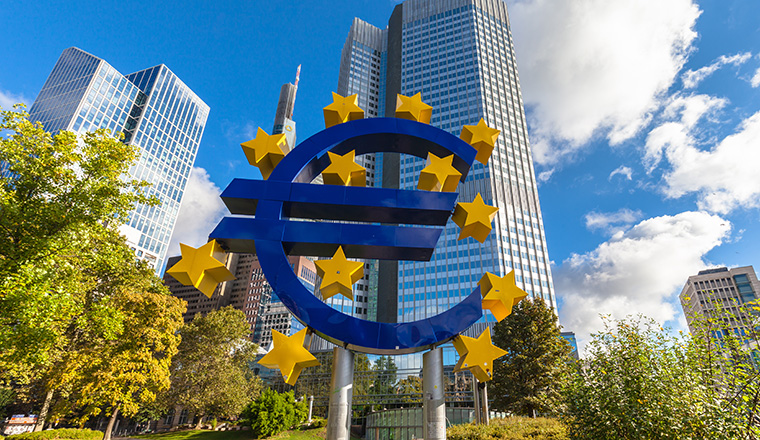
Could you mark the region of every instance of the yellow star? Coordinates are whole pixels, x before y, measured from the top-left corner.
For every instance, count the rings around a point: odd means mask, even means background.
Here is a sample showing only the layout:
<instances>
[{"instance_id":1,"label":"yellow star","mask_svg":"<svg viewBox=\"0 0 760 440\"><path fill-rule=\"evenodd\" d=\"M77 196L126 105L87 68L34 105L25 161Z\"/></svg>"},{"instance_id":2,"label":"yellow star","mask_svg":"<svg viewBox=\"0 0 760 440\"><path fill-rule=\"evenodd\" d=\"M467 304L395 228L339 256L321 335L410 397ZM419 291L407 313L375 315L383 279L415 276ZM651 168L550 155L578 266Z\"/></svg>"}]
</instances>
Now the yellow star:
<instances>
[{"instance_id":1,"label":"yellow star","mask_svg":"<svg viewBox=\"0 0 760 440\"><path fill-rule=\"evenodd\" d=\"M328 151L328 155L331 163L322 173L323 179L325 184L348 186L366 186L366 169L355 162L355 151L351 151L342 156Z\"/></svg>"},{"instance_id":2,"label":"yellow star","mask_svg":"<svg viewBox=\"0 0 760 440\"><path fill-rule=\"evenodd\" d=\"M442 158L428 152L426 168L422 168L417 188L426 191L451 192L455 191L462 174L452 165L453 159L453 154Z\"/></svg>"},{"instance_id":3,"label":"yellow star","mask_svg":"<svg viewBox=\"0 0 760 440\"><path fill-rule=\"evenodd\" d=\"M491 222L499 209L485 204L479 192L474 201L470 203L458 203L452 216L452 220L460 227L460 234L457 240L461 240L468 237L472 237L483 243L492 229Z\"/></svg>"},{"instance_id":4,"label":"yellow star","mask_svg":"<svg viewBox=\"0 0 760 440\"><path fill-rule=\"evenodd\" d=\"M526 292L516 286L514 270L502 277L486 272L478 283L483 297L482 303L483 309L489 309L497 320L501 321L511 314L512 307L528 295Z\"/></svg>"},{"instance_id":5,"label":"yellow star","mask_svg":"<svg viewBox=\"0 0 760 440\"><path fill-rule=\"evenodd\" d=\"M219 283L235 279L234 275L229 271L222 261L226 258L221 246L213 240L196 249L184 244L180 244L182 259L165 272L170 275L182 284L188 286L193 286L210 298Z\"/></svg>"},{"instance_id":6,"label":"yellow star","mask_svg":"<svg viewBox=\"0 0 760 440\"><path fill-rule=\"evenodd\" d=\"M315 261L318 274L322 279L320 286L320 290L324 300L337 294L341 294L353 301L353 296L352 285L363 277L363 262L347 261L343 250L340 246L331 259Z\"/></svg>"},{"instance_id":7,"label":"yellow star","mask_svg":"<svg viewBox=\"0 0 760 440\"><path fill-rule=\"evenodd\" d=\"M464 125L459 137L477 150L476 160L486 165L491 155L500 132L498 129L488 127L482 117L477 125Z\"/></svg>"},{"instance_id":8,"label":"yellow star","mask_svg":"<svg viewBox=\"0 0 760 440\"><path fill-rule=\"evenodd\" d=\"M315 366L320 364L316 358L303 346L307 330L305 328L289 337L272 328L273 347L269 352L258 361L258 363L268 368L275 368L279 369L286 383L294 386L303 368Z\"/></svg>"},{"instance_id":9,"label":"yellow star","mask_svg":"<svg viewBox=\"0 0 760 440\"><path fill-rule=\"evenodd\" d=\"M364 118L364 111L358 105L358 95L355 94L345 97L333 92L332 95L333 99L333 103L325 107L323 111L326 129L345 122Z\"/></svg>"},{"instance_id":10,"label":"yellow star","mask_svg":"<svg viewBox=\"0 0 760 440\"><path fill-rule=\"evenodd\" d=\"M486 328L477 339L461 335L457 336L452 342L460 357L459 361L454 368L454 372L465 370L470 370L479 382L483 382L490 381L493 377L493 371L492 364L493 360L506 354L506 351L492 344L491 337L490 328Z\"/></svg>"},{"instance_id":11,"label":"yellow star","mask_svg":"<svg viewBox=\"0 0 760 440\"><path fill-rule=\"evenodd\" d=\"M273 170L280 161L287 154L288 148L285 134L280 134L268 135L264 130L259 127L255 139L240 144L250 164L259 168L263 178L267 179Z\"/></svg>"},{"instance_id":12,"label":"yellow star","mask_svg":"<svg viewBox=\"0 0 760 440\"><path fill-rule=\"evenodd\" d=\"M411 97L399 94L397 96L396 111L395 115L397 118L401 118L428 124L430 123L433 107L421 101L421 93L417 93Z\"/></svg>"}]
</instances>

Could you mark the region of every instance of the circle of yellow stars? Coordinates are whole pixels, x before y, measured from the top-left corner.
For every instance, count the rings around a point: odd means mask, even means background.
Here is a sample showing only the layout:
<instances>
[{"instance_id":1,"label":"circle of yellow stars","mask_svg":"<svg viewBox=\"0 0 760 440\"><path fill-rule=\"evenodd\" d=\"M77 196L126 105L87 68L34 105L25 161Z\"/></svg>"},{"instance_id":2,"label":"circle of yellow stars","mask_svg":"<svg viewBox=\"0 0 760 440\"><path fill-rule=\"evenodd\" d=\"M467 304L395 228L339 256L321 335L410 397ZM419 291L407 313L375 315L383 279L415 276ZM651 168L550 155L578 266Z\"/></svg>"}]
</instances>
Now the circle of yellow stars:
<instances>
[{"instance_id":1,"label":"circle of yellow stars","mask_svg":"<svg viewBox=\"0 0 760 440\"><path fill-rule=\"evenodd\" d=\"M225 253L218 244L214 240L196 249L181 243L182 259L166 272L185 285L193 285L210 298L218 284L235 278L223 262ZM279 369L286 383L294 385L303 368L319 365L318 360L303 346L308 329L304 329L289 337L273 329L273 348L258 362L266 367ZM492 344L490 331L487 327L477 338L459 335L452 341L460 357L454 371L470 370L477 380L483 382L493 379L492 362L507 352ZM338 247L332 258L315 261L317 271L322 280L319 289L324 299L340 294L353 301L353 286L363 275L363 263L347 260L343 247ZM478 283L483 298L481 306L491 312L499 322L510 314L514 306L528 294L516 286L514 271L503 277L486 272ZM491 231L498 208L487 205L479 192L473 201L457 203L451 220L460 227L459 241L471 237L483 243ZM288 145L284 134L269 135L259 127L256 138L241 144L248 162L259 169L263 179L267 179L277 165L293 146ZM462 175L453 164L454 155L440 157L428 152L425 166L420 173L417 189L426 191L455 192ZM355 150L342 155L327 151L329 165L321 172L325 184L348 186L366 186L366 169L355 161ZM501 131L487 125L481 118L477 125L464 125L459 137L477 150L475 160L487 165ZM332 92L333 102L322 109L326 128L365 117L365 111L359 107L357 94L345 97ZM430 124L432 107L422 101L421 93L411 96L397 95L395 117Z\"/></svg>"}]
</instances>

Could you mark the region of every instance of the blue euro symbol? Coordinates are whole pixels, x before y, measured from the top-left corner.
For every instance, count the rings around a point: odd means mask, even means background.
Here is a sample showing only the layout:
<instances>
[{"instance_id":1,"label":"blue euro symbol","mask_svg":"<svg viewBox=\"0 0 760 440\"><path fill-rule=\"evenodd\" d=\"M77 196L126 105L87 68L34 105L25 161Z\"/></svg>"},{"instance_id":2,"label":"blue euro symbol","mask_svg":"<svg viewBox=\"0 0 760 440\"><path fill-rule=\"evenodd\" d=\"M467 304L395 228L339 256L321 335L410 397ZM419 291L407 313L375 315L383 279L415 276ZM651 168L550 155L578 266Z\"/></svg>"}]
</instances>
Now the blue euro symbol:
<instances>
[{"instance_id":1,"label":"blue euro symbol","mask_svg":"<svg viewBox=\"0 0 760 440\"><path fill-rule=\"evenodd\" d=\"M299 281L287 259L287 255L332 256L340 245L348 258L429 261L439 238L455 206L457 193L365 187L350 187L310 184L329 164L328 151L342 155L355 149L356 155L382 152L406 154L426 158L428 152L440 157L454 155L453 165L465 179L475 158L476 150L458 137L432 126L409 120L393 118L370 118L339 124L319 132L302 142L282 159L267 180L234 179L220 196L234 217L225 217L208 237L217 240L228 252L257 253L265 277L273 290L296 318L325 339L352 350L378 354L400 354L418 352L447 342L468 328L482 316L481 297L479 287L457 305L435 316L412 322L384 323L359 319L335 310L317 297ZM324 222L302 220L332 220Z\"/></svg>"}]
</instances>

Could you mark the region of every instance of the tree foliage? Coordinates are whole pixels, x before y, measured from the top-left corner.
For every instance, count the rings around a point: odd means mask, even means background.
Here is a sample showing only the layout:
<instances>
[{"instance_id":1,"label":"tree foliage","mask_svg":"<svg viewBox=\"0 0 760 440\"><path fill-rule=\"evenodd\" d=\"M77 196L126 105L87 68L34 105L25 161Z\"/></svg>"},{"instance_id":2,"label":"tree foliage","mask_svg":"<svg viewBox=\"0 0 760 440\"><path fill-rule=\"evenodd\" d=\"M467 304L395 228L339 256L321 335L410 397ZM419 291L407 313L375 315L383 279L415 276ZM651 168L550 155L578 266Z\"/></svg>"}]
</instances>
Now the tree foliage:
<instances>
[{"instance_id":1,"label":"tree foliage","mask_svg":"<svg viewBox=\"0 0 760 440\"><path fill-rule=\"evenodd\" d=\"M253 375L249 364L255 359L256 346L248 340L250 328L243 312L230 307L226 307L203 316L199 314L180 331L182 341L172 364L171 386L168 401L181 405L199 416L230 417L238 415L248 403L258 395L261 386L259 378Z\"/></svg>"},{"instance_id":2,"label":"tree foliage","mask_svg":"<svg viewBox=\"0 0 760 440\"><path fill-rule=\"evenodd\" d=\"M244 424L251 427L251 431L256 438L262 438L272 436L291 428L301 423L306 419L308 411L306 404L302 401L296 403L292 390L285 393L279 393L267 388L257 399L246 407L241 417Z\"/></svg>"},{"instance_id":3,"label":"tree foliage","mask_svg":"<svg viewBox=\"0 0 760 440\"><path fill-rule=\"evenodd\" d=\"M694 339L689 336L672 336L653 321L639 317L616 322L607 321L605 329L594 336L587 349L589 359L583 367L577 369L567 389L567 420L572 438L597 440L631 438L682 439L723 439L756 438L753 429L755 408L748 405L757 395L757 371L751 365L725 362L726 358L713 349L717 346L699 338ZM713 361L718 358L722 359L719 364Z\"/></svg>"},{"instance_id":4,"label":"tree foliage","mask_svg":"<svg viewBox=\"0 0 760 440\"><path fill-rule=\"evenodd\" d=\"M100 411L112 412L119 407L131 414L137 404L154 398L155 393L168 385L168 365L178 343L176 331L181 323L182 302L171 296L149 267L137 261L117 230L136 202L152 203L141 191L142 183L124 177L137 156L136 148L114 139L105 129L79 136L66 131L53 135L46 133L41 125L29 122L27 113L3 111L0 130L5 136L0 139L0 381L17 385L36 383L46 392L37 427L41 429L49 409L68 414L76 408L81 420Z\"/></svg>"},{"instance_id":5,"label":"tree foliage","mask_svg":"<svg viewBox=\"0 0 760 440\"><path fill-rule=\"evenodd\" d=\"M149 201L140 190L144 183L131 179L125 179L124 174L137 158L137 149L114 138L104 129L78 137L74 132L62 131L54 135L47 133L41 124L29 122L26 112L0 111L0 132L7 135L0 139L0 199L0 276L11 273L27 263L55 255L68 248L72 235L78 233L82 227L87 228L106 223L124 223L134 203Z\"/></svg>"},{"instance_id":6,"label":"tree foliage","mask_svg":"<svg viewBox=\"0 0 760 440\"><path fill-rule=\"evenodd\" d=\"M493 408L512 412L519 415L532 416L536 413L551 413L560 410L562 400L561 396L562 384L568 368L570 348L568 343L560 336L557 318L553 311L541 300L531 300L526 298L516 305L510 315L495 326L492 342L509 353L494 361L494 377L489 388L489 397L494 399Z\"/></svg>"}]
</instances>

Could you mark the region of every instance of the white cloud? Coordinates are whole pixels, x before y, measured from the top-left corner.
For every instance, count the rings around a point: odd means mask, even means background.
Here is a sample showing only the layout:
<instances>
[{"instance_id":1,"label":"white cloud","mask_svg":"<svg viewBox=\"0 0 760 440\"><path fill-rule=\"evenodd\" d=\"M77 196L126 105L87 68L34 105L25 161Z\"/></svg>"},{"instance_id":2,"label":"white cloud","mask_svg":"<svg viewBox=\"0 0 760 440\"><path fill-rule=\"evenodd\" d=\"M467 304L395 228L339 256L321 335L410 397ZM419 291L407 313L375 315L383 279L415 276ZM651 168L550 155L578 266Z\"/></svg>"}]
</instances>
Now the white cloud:
<instances>
[{"instance_id":1,"label":"white cloud","mask_svg":"<svg viewBox=\"0 0 760 440\"><path fill-rule=\"evenodd\" d=\"M566 329L575 332L581 345L585 345L591 333L598 331L603 327L599 314L609 315L616 320L634 314L642 314L663 323L678 324L680 313L676 298L687 278L707 266L703 255L726 240L731 228L730 223L718 216L702 212L684 212L673 216L664 216L647 219L628 230L619 232L592 251L581 255L574 254L560 265L554 272L557 294L563 298L560 314L561 322Z\"/></svg>"},{"instance_id":2,"label":"white cloud","mask_svg":"<svg viewBox=\"0 0 760 440\"><path fill-rule=\"evenodd\" d=\"M753 77L751 78L750 83L753 88L756 88L760 86L760 68L758 68L755 73Z\"/></svg>"},{"instance_id":3,"label":"white cloud","mask_svg":"<svg viewBox=\"0 0 760 440\"><path fill-rule=\"evenodd\" d=\"M539 173L537 177L539 182L545 182L549 180L555 171L554 167L549 169L545 170L544 170Z\"/></svg>"},{"instance_id":4,"label":"white cloud","mask_svg":"<svg viewBox=\"0 0 760 440\"><path fill-rule=\"evenodd\" d=\"M0 108L7 110L11 110L15 104L22 103L28 106L31 104L31 100L23 95L21 94L15 94L11 92L0 89Z\"/></svg>"},{"instance_id":5,"label":"white cloud","mask_svg":"<svg viewBox=\"0 0 760 440\"><path fill-rule=\"evenodd\" d=\"M691 0L673 0L665 2L658 0L577 0L573 1L519 0L510 7L511 22L518 52L518 67L522 75L522 89L527 105L532 108L531 123L535 160L542 164L553 164L563 157L577 152L596 133L605 135L613 145L624 141L637 133L650 119L650 113L658 107L661 97L673 83L684 63L697 35L694 29L700 10Z\"/></svg>"},{"instance_id":6,"label":"white cloud","mask_svg":"<svg viewBox=\"0 0 760 440\"><path fill-rule=\"evenodd\" d=\"M650 173L655 168L662 158L663 152L675 153L679 152L694 142L692 133L698 121L704 117L709 117L716 112L726 106L727 102L725 99L713 97L708 95L674 95L664 109L662 118L665 122L651 130L646 139L644 163Z\"/></svg>"},{"instance_id":7,"label":"white cloud","mask_svg":"<svg viewBox=\"0 0 760 440\"><path fill-rule=\"evenodd\" d=\"M633 172L631 168L626 166L621 165L621 166L617 168L611 172L607 180L611 180L615 175L619 175L624 176L628 181L632 180L632 174Z\"/></svg>"},{"instance_id":8,"label":"white cloud","mask_svg":"<svg viewBox=\"0 0 760 440\"><path fill-rule=\"evenodd\" d=\"M749 52L729 56L723 55L718 58L711 64L696 70L697 71L687 70L682 76L683 87L687 89L695 88L700 82L723 66L728 65L738 66L744 63L752 57L751 53Z\"/></svg>"},{"instance_id":9,"label":"white cloud","mask_svg":"<svg viewBox=\"0 0 760 440\"><path fill-rule=\"evenodd\" d=\"M670 197L680 197L688 193L697 193L699 199L698 204L699 208L719 213L726 213L738 207L751 208L760 207L760 175L757 166L760 161L760 111L742 122L735 133L725 138L709 151L703 151L696 148L689 137L682 145L672 145L665 151L672 168L664 177L666 183L665 194Z\"/></svg>"},{"instance_id":10,"label":"white cloud","mask_svg":"<svg viewBox=\"0 0 760 440\"><path fill-rule=\"evenodd\" d=\"M643 216L642 212L638 210L631 210L627 208L623 208L615 212L605 213L592 211L585 215L585 221L587 229L592 230L602 230L614 232L625 229L635 222L641 219Z\"/></svg>"},{"instance_id":11,"label":"white cloud","mask_svg":"<svg viewBox=\"0 0 760 440\"><path fill-rule=\"evenodd\" d=\"M170 243L168 256L179 255L180 251L179 246L180 242L196 247L206 243L209 234L220 220L227 212L226 208L219 196L221 191L210 179L206 170L199 167L193 167L184 194L177 220Z\"/></svg>"},{"instance_id":12,"label":"white cloud","mask_svg":"<svg viewBox=\"0 0 760 440\"><path fill-rule=\"evenodd\" d=\"M664 172L662 191L668 198L678 198L688 194L694 194L698 197L697 206L702 210L724 214L738 207L749 208L760 208L760 175L757 171L757 165L760 161L760 111L741 121L734 133L718 141L710 139L711 147L707 149L700 145L699 138L705 125L699 122L704 118L709 118L728 104L725 99L703 95L675 96L663 111L664 122L650 131L646 140L644 162L650 172L665 156L670 168Z\"/></svg>"}]
</instances>

